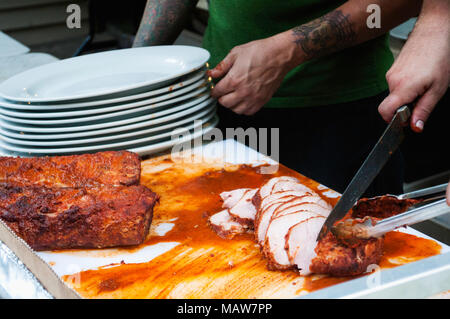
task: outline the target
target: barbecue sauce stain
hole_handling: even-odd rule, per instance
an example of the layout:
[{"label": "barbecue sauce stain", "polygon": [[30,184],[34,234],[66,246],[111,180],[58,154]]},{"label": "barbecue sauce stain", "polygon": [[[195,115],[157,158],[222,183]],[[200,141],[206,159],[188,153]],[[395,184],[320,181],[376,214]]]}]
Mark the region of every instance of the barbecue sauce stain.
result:
[{"label": "barbecue sauce stain", "polygon": [[435,241],[422,238],[412,235],[394,231],[395,232],[390,232],[385,235],[385,239],[383,251],[383,256],[380,262],[380,266],[383,268],[392,268],[408,262],[412,262],[439,254],[441,251],[441,246],[437,243]]},{"label": "barbecue sauce stain", "polygon": [[[320,194],[329,190],[318,188],[319,184],[281,165],[275,174],[260,174],[260,167],[240,165],[189,164],[175,165],[168,158],[143,162],[141,183],[149,187],[161,197],[159,205],[155,208],[152,229],[162,222],[170,222],[175,224],[173,228],[163,236],[158,236],[152,230],[145,243],[136,247],[115,249],[102,254],[114,254],[139,250],[146,246],[164,242],[179,242],[178,246],[148,262],[136,264],[126,264],[110,265],[64,277],[62,278],[85,298],[288,298],[349,280],[355,277],[338,278],[314,275],[302,278],[295,271],[269,271],[252,234],[239,235],[231,240],[222,239],[208,227],[207,220],[209,216],[221,210],[222,201],[219,196],[221,192],[244,187],[252,188],[259,187],[272,177],[284,175],[294,176],[306,185]],[[431,247],[434,242],[409,235],[386,235],[386,252],[382,261],[383,267],[391,267],[387,260],[401,255],[419,259],[427,257],[419,247]],[[325,200],[334,205],[338,199],[322,196]],[[438,254],[438,250],[434,247],[428,254]],[[396,244],[398,241],[409,245]],[[154,169],[159,166],[165,169]]]}]

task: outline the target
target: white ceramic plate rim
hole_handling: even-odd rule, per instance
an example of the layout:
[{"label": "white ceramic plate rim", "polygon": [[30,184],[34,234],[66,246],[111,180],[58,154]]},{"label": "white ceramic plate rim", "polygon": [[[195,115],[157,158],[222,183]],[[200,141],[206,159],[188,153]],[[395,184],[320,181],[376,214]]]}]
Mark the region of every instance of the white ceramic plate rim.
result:
[{"label": "white ceramic plate rim", "polygon": [[[61,148],[24,148],[13,146],[7,143],[2,145],[7,149],[19,152],[44,154],[67,153],[93,151],[101,149],[107,149],[111,148],[125,147],[129,145],[133,145],[140,144],[169,137],[173,135],[173,131],[171,131],[138,139],[125,141],[121,142],[115,142],[107,144],[102,144],[89,146]],[[189,131],[197,127],[199,127],[207,123],[202,121],[202,123],[195,123],[182,128]]]},{"label": "white ceramic plate rim", "polygon": [[[92,98],[114,93],[123,92],[158,84],[184,75],[194,71],[202,67],[209,59],[210,55],[208,51],[199,47],[170,45],[172,46],[157,46],[115,50],[85,55],[58,61],[40,66],[23,72],[12,77],[0,84],[0,96],[10,101],[39,103],[40,102],[56,102]],[[26,97],[17,96],[19,88],[28,88],[32,85],[43,81],[43,77],[51,77],[53,72],[53,77],[57,74],[66,74],[72,70],[70,69],[85,68],[92,64],[110,62],[110,70],[115,64],[124,64],[124,57],[136,64],[138,54],[144,56],[151,63],[161,63],[160,59],[171,60],[174,62],[177,59],[184,67],[177,72],[171,74],[163,75],[141,82],[108,89],[97,89],[93,92],[81,94],[40,98],[32,96]],[[98,68],[95,72],[100,76],[102,68]],[[153,60],[157,57],[158,61]]]},{"label": "white ceramic plate rim", "polygon": [[[145,143],[145,141],[141,141],[135,144],[135,141],[119,143],[115,144],[125,144],[120,146],[113,144],[108,144],[89,147],[85,147],[60,149],[32,149],[16,147],[11,146],[4,143],[0,138],[0,148],[2,148],[13,152],[29,154],[58,154],[62,153],[66,154],[71,153],[76,153],[94,151],[106,150],[111,148],[124,146],[128,145],[132,147],[134,145]],[[166,145],[170,146],[176,144],[184,139],[185,140],[190,140],[206,133],[216,126],[218,122],[217,114],[211,122],[202,123],[207,126],[206,128],[192,134],[192,133],[181,138],[167,141],[160,143],[153,144],[150,146],[161,147]],[[144,147],[139,147],[129,150],[139,154],[139,150],[149,150],[146,146]],[[201,125],[193,126],[193,128]],[[170,136],[172,133],[170,131]]]},{"label": "white ceramic plate rim", "polygon": [[[163,111],[141,116],[128,119],[97,124],[82,126],[65,127],[51,128],[41,128],[22,126],[17,126],[6,123],[2,120],[0,115],[0,124],[6,128],[17,131],[21,132],[44,133],[63,133],[76,132],[90,130],[94,130],[111,127],[124,125],[143,121],[150,120],[168,115],[165,119],[169,121],[175,118],[179,117],[180,111],[195,105],[197,107],[200,102],[208,98],[209,96],[208,94],[204,94],[204,95],[196,99],[184,104]],[[214,99],[210,98],[211,102]]]},{"label": "white ceramic plate rim", "polygon": [[[111,134],[119,132],[127,131],[156,125],[170,121],[174,119],[188,115],[195,112],[202,108],[196,105],[195,107],[184,110],[176,114],[171,116],[172,118],[163,117],[155,119],[151,121],[146,121],[135,123],[128,125],[114,127],[97,130],[86,131],[78,132],[71,132],[63,134],[28,134],[25,132],[18,130],[14,128],[7,128],[10,130],[15,131],[20,133],[11,133],[2,129],[2,124],[4,124],[0,118],[0,134],[18,138],[22,139],[35,140],[44,140],[65,139],[85,137],[99,135]],[[212,103],[207,101],[202,103],[202,105],[207,105]],[[212,99],[209,101],[213,101]]]},{"label": "white ceramic plate rim", "polygon": [[208,126],[201,131],[185,136],[176,140],[166,141],[168,142],[163,142],[159,145],[155,144],[155,145],[139,147],[128,149],[130,151],[138,154],[142,156],[153,154],[159,152],[168,148],[174,145],[183,143],[188,141],[193,140],[208,133],[214,129],[217,125],[219,121],[217,114],[212,121],[208,123],[207,122]]},{"label": "white ceramic plate rim", "polygon": [[138,112],[147,111],[158,108],[164,106],[177,106],[176,104],[195,97],[200,94],[206,91],[208,87],[204,86],[179,97],[154,104],[150,104],[144,103],[144,106],[140,107],[132,108],[128,108],[124,110],[116,112],[110,112],[102,114],[92,116],[88,116],[76,117],[68,119],[46,120],[25,119],[13,117],[2,114],[0,114],[0,118],[11,122],[34,125],[57,125],[78,123],[89,122],[98,120],[102,120],[135,113]]},{"label": "white ceramic plate rim", "polygon": [[183,125],[194,121],[200,119],[206,122],[212,117],[214,116],[215,105],[213,104],[208,106],[196,114],[180,121],[176,121],[160,126],[154,126],[148,129],[114,135],[84,139],[73,139],[57,141],[49,140],[38,141],[34,140],[24,140],[15,138],[11,138],[6,136],[0,132],[0,139],[3,139],[6,143],[15,144],[33,146],[39,145],[48,147],[51,146],[65,146],[75,144],[88,144],[120,139],[127,138],[139,135],[149,134],[182,126]]},{"label": "white ceramic plate rim", "polygon": [[[11,103],[1,98],[0,99],[0,112],[2,108],[31,111],[44,111],[46,110],[50,111],[66,109],[73,109],[90,107],[95,106],[101,106],[104,104],[115,104],[135,100],[139,100],[157,95],[162,95],[153,99],[156,101],[161,101],[165,99],[180,95],[180,92],[186,92],[187,86],[195,82],[201,82],[205,77],[206,71],[195,72],[192,77],[177,83],[158,90],[151,91],[135,95],[131,95],[123,97],[103,100],[78,103],[44,105],[40,104],[19,104]],[[46,114],[44,113],[25,113],[30,115],[39,114]],[[52,114],[55,112],[47,113],[48,114]],[[24,118],[28,116],[20,116]],[[184,89],[182,91],[178,89]],[[121,105],[127,105],[126,103]]]}]

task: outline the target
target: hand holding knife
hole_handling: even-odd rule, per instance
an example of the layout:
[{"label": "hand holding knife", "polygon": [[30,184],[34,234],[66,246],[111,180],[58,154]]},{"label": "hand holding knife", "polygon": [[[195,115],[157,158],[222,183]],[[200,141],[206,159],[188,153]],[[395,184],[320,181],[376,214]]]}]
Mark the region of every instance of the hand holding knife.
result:
[{"label": "hand holding knife", "polygon": [[344,192],[342,196],[326,220],[319,234],[317,240],[323,238],[337,221],[343,218],[367,189],[374,179],[379,173],[393,153],[397,150],[404,138],[404,126],[408,123],[411,113],[407,105],[399,108],[387,128],[382,135]]}]

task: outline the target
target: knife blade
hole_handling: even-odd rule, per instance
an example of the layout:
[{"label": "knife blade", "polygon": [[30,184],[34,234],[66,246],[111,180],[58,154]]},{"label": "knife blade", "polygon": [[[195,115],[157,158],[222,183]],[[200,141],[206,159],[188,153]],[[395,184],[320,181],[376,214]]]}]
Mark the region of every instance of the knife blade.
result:
[{"label": "knife blade", "polygon": [[408,122],[410,115],[410,110],[406,105],[398,109],[388,126],[370,153],[345,190],[340,199],[327,218],[317,238],[318,241],[325,236],[334,224],[337,221],[343,218],[369,186],[404,139],[404,125]]}]

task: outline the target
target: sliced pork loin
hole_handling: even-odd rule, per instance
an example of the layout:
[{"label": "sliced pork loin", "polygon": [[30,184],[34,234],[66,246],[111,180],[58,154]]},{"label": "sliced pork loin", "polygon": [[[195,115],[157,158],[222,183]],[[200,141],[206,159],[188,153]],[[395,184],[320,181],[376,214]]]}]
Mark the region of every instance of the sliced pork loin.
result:
[{"label": "sliced pork loin", "polygon": [[212,229],[222,238],[227,239],[231,239],[236,235],[245,233],[249,230],[247,226],[243,225],[240,223],[235,221],[229,213],[227,209],[225,209],[213,215],[209,218],[209,224]]},{"label": "sliced pork loin", "polygon": [[222,207],[224,208],[228,208],[228,209],[233,207],[241,200],[244,195],[244,194],[253,189],[249,188],[240,188],[242,189],[237,189],[229,191],[222,192],[220,195],[223,201]]},{"label": "sliced pork loin", "polygon": [[[260,204],[256,205],[257,211],[255,218],[255,230],[260,223],[260,219],[268,219],[266,218],[268,213],[270,217],[274,210],[281,204],[287,202],[291,202],[296,200],[301,197],[306,196],[312,194],[310,192],[300,191],[283,191],[285,192],[280,192],[272,194],[267,196],[263,199],[260,198],[260,192],[256,192],[255,198],[258,198],[257,202]],[[263,224],[268,221],[266,220],[263,223]]]},{"label": "sliced pork loin", "polygon": [[[279,215],[291,213],[296,210],[303,211],[312,211],[321,215],[327,216],[331,210],[331,206],[317,194],[308,188],[301,190],[292,190],[279,192],[270,194],[261,200],[261,204],[255,219],[255,234],[257,242],[261,245],[264,243],[266,231],[272,218]],[[299,205],[304,206],[298,209],[292,207]],[[284,183],[287,181],[279,181],[278,184]],[[274,178],[261,188],[261,189],[271,182]],[[295,183],[302,185],[298,181]]]},{"label": "sliced pork loin", "polygon": [[253,228],[256,209],[252,202],[253,197],[259,189],[243,188],[225,192],[222,192],[220,195],[223,201],[222,207],[225,209],[211,216],[208,221],[211,228],[221,237],[226,239],[230,239],[239,234],[242,234],[248,232]]},{"label": "sliced pork loin", "polygon": [[272,194],[280,192],[291,191],[299,191],[308,192],[314,194],[314,193],[311,189],[306,186],[302,184],[297,180],[295,181],[290,180],[288,181],[280,181],[276,183],[275,184],[272,191]]},{"label": "sliced pork loin", "polygon": [[266,208],[270,205],[280,200],[285,201],[289,199],[288,197],[292,198],[293,197],[299,197],[307,195],[311,195],[313,194],[311,192],[299,191],[292,190],[294,191],[285,191],[272,194],[269,195],[265,197],[261,200],[259,208],[260,210],[264,210]]},{"label": "sliced pork loin", "polygon": [[266,211],[262,213],[259,222],[255,227],[255,235],[258,243],[262,245],[266,237],[266,233],[270,223],[275,218],[285,215],[293,213],[311,212],[315,213],[319,215],[326,216],[329,214],[330,210],[322,207],[319,205],[314,203],[304,202],[302,197],[298,197],[293,200],[288,202],[280,203],[278,205],[270,206]]},{"label": "sliced pork loin", "polygon": [[338,276],[359,274],[365,272],[368,265],[378,263],[382,252],[383,239],[372,239],[351,247],[346,246],[338,240],[330,233],[323,239],[317,243],[316,238],[332,207],[310,188],[300,183],[295,177],[282,176],[271,179],[259,189],[244,188],[222,193],[223,204],[224,210],[210,217],[209,224],[222,238],[231,238],[238,234],[249,232],[253,227],[255,231],[255,238],[268,262],[268,268],[274,270],[297,269],[301,275],[307,275],[311,273],[320,273]]},{"label": "sliced pork loin", "polygon": [[311,273],[310,268],[312,261],[317,255],[315,251],[317,244],[316,239],[325,221],[326,217],[318,215],[302,221],[296,224],[290,228],[286,236],[286,249],[290,263],[296,266],[301,275],[308,275]]},{"label": "sliced pork loin", "polygon": [[260,197],[263,199],[269,195],[279,192],[290,191],[295,191],[295,190],[313,193],[311,189],[300,183],[298,179],[288,176],[283,176],[277,177],[271,179],[265,184],[260,188],[259,193]]},{"label": "sliced pork loin", "polygon": [[288,233],[290,228],[295,225],[310,218],[319,216],[318,214],[310,212],[293,212],[295,213],[286,214],[282,216],[272,219],[267,230],[263,248],[263,252],[268,261],[268,265],[270,269],[288,269],[293,268],[294,265],[290,262],[287,252],[285,248],[286,244],[286,236]]},{"label": "sliced pork loin", "polygon": [[257,210],[253,203],[253,198],[258,190],[256,189],[250,189],[245,191],[242,196],[240,200],[232,207],[228,209],[230,215],[238,222],[251,228],[255,227],[254,226],[254,221]]}]

